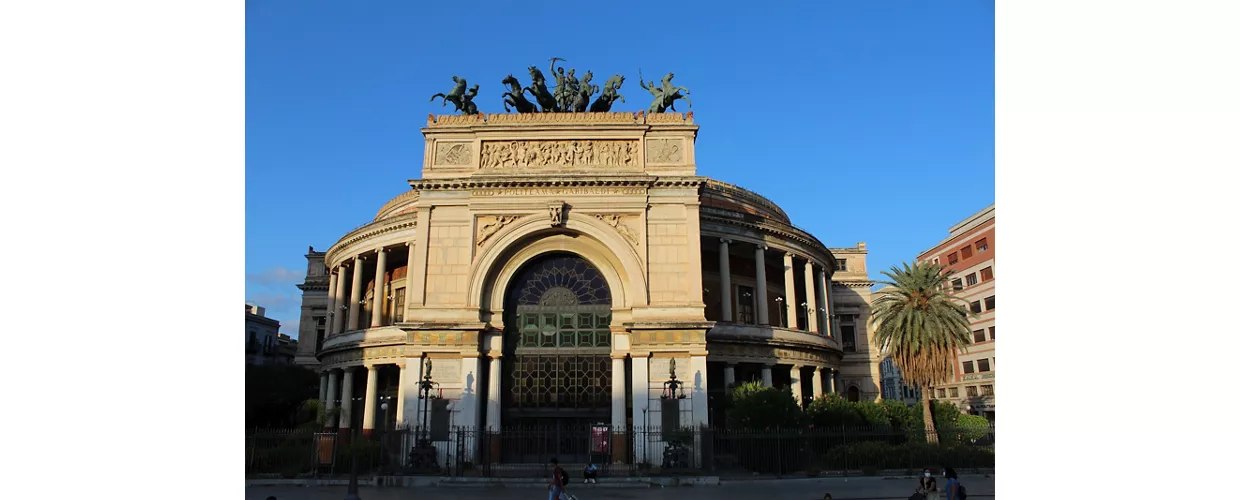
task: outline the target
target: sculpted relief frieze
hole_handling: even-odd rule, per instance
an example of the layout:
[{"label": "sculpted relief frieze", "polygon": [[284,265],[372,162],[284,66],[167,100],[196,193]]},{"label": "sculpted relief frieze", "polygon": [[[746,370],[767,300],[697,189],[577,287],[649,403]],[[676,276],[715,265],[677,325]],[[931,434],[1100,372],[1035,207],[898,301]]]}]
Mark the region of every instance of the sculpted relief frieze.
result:
[{"label": "sculpted relief frieze", "polygon": [[647,162],[653,164],[678,164],[684,162],[684,157],[681,139],[648,139],[646,142],[647,154]]},{"label": "sculpted relief frieze", "polygon": [[486,170],[497,170],[521,168],[556,169],[588,168],[607,169],[634,169],[638,167],[639,142],[632,140],[550,140],[546,141],[519,141],[485,142],[481,145],[480,168]]},{"label": "sculpted relief frieze", "polygon": [[628,223],[626,223],[626,219],[631,219],[618,214],[595,214],[596,218],[613,227],[634,247],[638,247],[640,239],[637,232],[632,229]]},{"label": "sculpted relief frieze", "polygon": [[480,247],[492,236],[501,230],[501,229],[519,218],[517,215],[489,215],[487,216],[479,216],[477,220],[477,227],[476,246]]},{"label": "sculpted relief frieze", "polygon": [[458,166],[469,165],[472,159],[472,144],[465,142],[436,142],[434,163],[435,165]]}]

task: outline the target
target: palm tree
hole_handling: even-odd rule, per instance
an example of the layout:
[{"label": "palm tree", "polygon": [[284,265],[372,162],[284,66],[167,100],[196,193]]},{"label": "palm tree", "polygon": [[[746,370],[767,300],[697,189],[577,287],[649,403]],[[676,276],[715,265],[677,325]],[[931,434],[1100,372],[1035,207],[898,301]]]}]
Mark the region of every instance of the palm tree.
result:
[{"label": "palm tree", "polygon": [[877,291],[878,298],[872,302],[871,323],[874,327],[873,343],[883,352],[890,355],[906,381],[927,389],[922,392],[923,417],[929,443],[938,443],[931,410],[930,387],[950,379],[957,356],[957,348],[969,345],[971,341],[967,309],[962,300],[948,293],[945,286],[953,272],[944,270],[941,265],[928,263],[905,263],[902,270],[895,266],[881,273],[892,280],[878,282],[888,286]]}]

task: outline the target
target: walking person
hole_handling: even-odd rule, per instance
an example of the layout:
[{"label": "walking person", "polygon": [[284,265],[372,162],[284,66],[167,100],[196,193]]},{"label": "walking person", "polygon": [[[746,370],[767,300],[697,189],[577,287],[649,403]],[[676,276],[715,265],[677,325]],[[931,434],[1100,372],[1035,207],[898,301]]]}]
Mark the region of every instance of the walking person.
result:
[{"label": "walking person", "polygon": [[944,489],[947,495],[945,500],[964,500],[966,497],[966,493],[964,488],[960,483],[956,471],[950,467],[946,467],[944,475],[947,479],[947,481]]},{"label": "walking person", "polygon": [[552,475],[548,486],[549,490],[549,495],[548,500],[561,500],[561,496],[567,498],[564,487],[565,483],[565,475],[564,470],[560,467],[556,458],[551,458],[549,462],[552,468]]}]

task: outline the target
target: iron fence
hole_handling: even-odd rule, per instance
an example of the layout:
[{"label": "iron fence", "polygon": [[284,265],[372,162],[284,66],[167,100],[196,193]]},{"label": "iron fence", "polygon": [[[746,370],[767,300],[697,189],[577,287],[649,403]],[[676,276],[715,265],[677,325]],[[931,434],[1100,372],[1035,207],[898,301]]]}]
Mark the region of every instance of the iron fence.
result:
[{"label": "iron fence", "polygon": [[554,426],[550,427],[515,427],[498,430],[458,427],[436,433],[416,427],[361,433],[356,431],[254,430],[247,435],[247,475],[256,476],[306,477],[348,474],[356,453],[358,474],[474,476],[491,477],[546,477],[550,474],[549,461],[553,458],[579,482],[588,463],[596,464],[599,477],[633,477],[657,475],[816,475],[821,474],[872,475],[884,470],[911,471],[949,466],[962,470],[994,468],[994,429],[938,428],[938,443],[927,443],[922,429],[904,430],[881,427],[849,427],[794,429],[724,429],[707,427],[679,429]]}]

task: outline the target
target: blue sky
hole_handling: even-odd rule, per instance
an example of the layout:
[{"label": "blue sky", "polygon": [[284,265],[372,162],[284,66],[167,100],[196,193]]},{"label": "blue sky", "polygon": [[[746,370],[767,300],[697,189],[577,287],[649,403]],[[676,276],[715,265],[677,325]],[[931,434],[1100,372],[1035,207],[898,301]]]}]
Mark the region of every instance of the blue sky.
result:
[{"label": "blue sky", "polygon": [[369,221],[384,202],[409,188],[406,181],[420,175],[423,146],[420,130],[428,114],[452,111],[428,102],[430,95],[450,90],[454,74],[482,87],[476,100],[482,112],[503,112],[500,81],[510,72],[528,86],[527,65],[545,67],[550,56],[564,58],[580,75],[591,69],[598,84],[617,72],[627,78],[615,111],[645,110],[650,96],[637,85],[638,68],[649,81],[675,71],[675,84],[689,88],[699,132],[697,144],[698,173],[754,190],[781,205],[796,224],[832,247],[868,243],[870,276],[914,257],[946,236],[948,227],[994,202],[994,2],[764,2],[750,11],[724,9],[719,2],[678,1],[635,8],[612,2],[450,2],[279,0],[248,0],[246,6],[246,299],[264,306],[288,334],[296,335],[306,248],[326,249],[347,231]]}]

